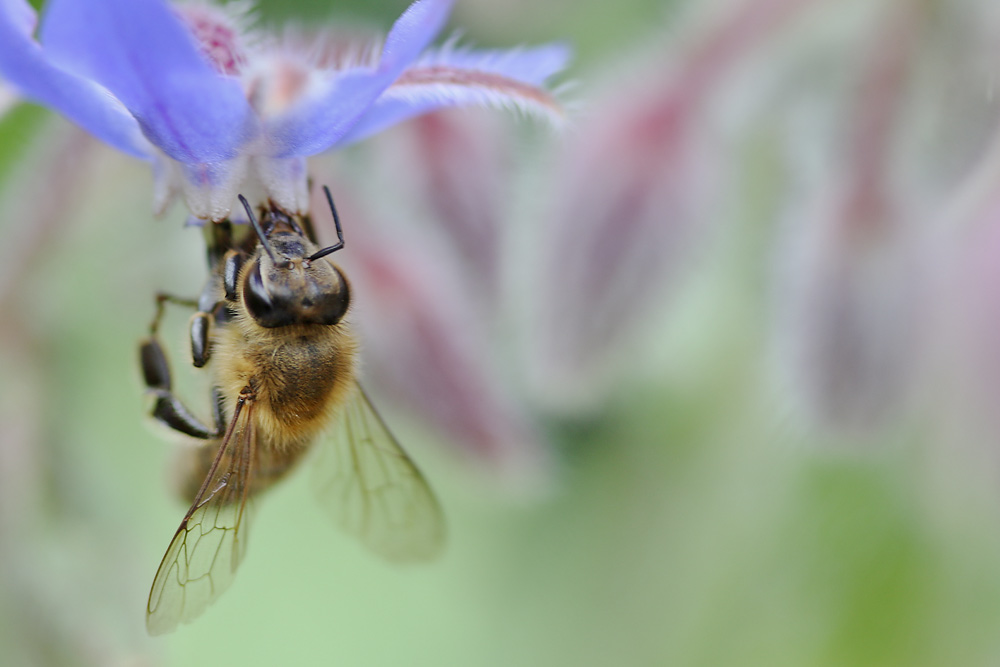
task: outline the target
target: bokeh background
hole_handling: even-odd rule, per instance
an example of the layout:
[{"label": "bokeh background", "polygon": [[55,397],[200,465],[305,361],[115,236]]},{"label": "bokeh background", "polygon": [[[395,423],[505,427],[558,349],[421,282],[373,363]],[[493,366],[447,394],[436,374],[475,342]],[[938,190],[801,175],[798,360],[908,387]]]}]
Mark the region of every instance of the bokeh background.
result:
[{"label": "bokeh background", "polygon": [[[348,239],[343,262],[357,289],[368,381],[384,414],[438,491],[449,523],[449,547],[439,562],[404,569],[383,564],[338,532],[312,498],[306,474],[297,475],[258,502],[249,554],[233,587],[196,622],[160,639],[144,634],[144,604],[155,568],[186,507],[167,491],[172,439],[149,423],[135,356],[158,290],[195,295],[204,279],[203,242],[178,205],[159,220],[150,213],[152,179],[146,167],[105,148],[44,109],[12,102],[0,124],[0,665],[991,665],[1000,662],[1000,153],[997,140],[1000,14],[992,0],[660,0],[505,2],[460,0],[451,22],[469,43],[488,47],[565,40],[578,50],[560,95],[570,109],[562,129],[492,111],[438,114],[313,162],[314,178],[335,190]],[[386,30],[406,2],[266,0],[259,3],[260,26],[323,23]],[[183,396],[200,409],[205,383],[184,361],[186,314],[172,311],[165,326]]]}]

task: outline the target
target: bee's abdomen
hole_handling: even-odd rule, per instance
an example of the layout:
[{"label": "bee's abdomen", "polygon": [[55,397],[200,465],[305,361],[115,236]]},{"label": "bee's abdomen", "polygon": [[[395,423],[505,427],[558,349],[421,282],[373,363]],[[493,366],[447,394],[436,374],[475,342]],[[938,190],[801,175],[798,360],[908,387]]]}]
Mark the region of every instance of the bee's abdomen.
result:
[{"label": "bee's abdomen", "polygon": [[297,462],[306,450],[304,446],[287,447],[282,448],[264,447],[259,449],[250,489],[251,494],[256,494],[266,490],[275,483],[279,481],[293,470]]},{"label": "bee's abdomen", "polygon": [[[256,455],[250,471],[249,484],[249,493],[251,497],[267,489],[294,469],[295,464],[306,450],[304,445],[298,444],[276,447],[264,437],[255,446]],[[181,500],[189,502],[196,496],[214,461],[219,452],[221,441],[215,441],[200,448],[186,448],[180,451],[175,462],[175,488]],[[233,468],[232,452],[227,452],[219,466],[224,470]],[[242,498],[241,494],[232,494],[233,501]]]}]

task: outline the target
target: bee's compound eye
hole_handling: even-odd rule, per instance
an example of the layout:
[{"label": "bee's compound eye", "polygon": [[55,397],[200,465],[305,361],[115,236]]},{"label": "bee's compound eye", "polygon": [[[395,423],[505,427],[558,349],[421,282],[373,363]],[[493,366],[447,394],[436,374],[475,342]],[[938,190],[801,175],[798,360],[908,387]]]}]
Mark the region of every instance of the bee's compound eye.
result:
[{"label": "bee's compound eye", "polygon": [[314,313],[308,318],[316,323],[331,325],[339,323],[346,314],[350,304],[350,288],[345,278],[338,268],[334,267],[334,277],[330,288],[324,290],[312,309]]},{"label": "bee's compound eye", "polygon": [[260,264],[258,260],[251,268],[244,279],[243,299],[249,313],[258,324],[267,328],[286,326],[295,323],[296,317],[289,311],[287,302],[282,299],[275,299],[264,283],[260,273]]}]

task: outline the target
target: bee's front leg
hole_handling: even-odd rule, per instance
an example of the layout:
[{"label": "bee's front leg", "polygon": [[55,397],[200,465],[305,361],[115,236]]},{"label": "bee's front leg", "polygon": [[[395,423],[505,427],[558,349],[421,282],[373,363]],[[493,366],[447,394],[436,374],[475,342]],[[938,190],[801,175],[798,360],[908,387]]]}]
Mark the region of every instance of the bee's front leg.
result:
[{"label": "bee's front leg", "polygon": [[243,255],[231,250],[222,257],[221,285],[224,299],[218,299],[218,279],[209,281],[197,303],[193,304],[197,309],[190,322],[190,339],[193,365],[199,368],[204,367],[210,357],[210,332],[213,321],[219,318],[225,319],[229,317],[226,304],[236,301],[236,283],[243,261]]}]

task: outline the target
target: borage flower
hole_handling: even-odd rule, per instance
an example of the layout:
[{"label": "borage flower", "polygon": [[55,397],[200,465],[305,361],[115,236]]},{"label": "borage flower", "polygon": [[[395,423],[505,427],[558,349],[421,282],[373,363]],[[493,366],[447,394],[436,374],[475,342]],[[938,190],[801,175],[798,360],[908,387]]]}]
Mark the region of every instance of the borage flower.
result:
[{"label": "borage flower", "polygon": [[153,163],[158,211],[181,193],[194,217],[219,221],[227,217],[238,192],[255,201],[270,200],[289,211],[304,212],[308,207],[306,157],[355,141],[403,120],[437,108],[466,105],[513,107],[556,118],[560,106],[542,84],[566,64],[569,49],[559,44],[513,51],[476,52],[448,44],[436,50],[426,50],[447,21],[453,0],[418,0],[397,20],[380,49],[316,43],[306,45],[260,36],[252,40],[241,29],[242,20],[212,5],[169,5],[161,0],[51,0],[37,42],[32,38],[37,17],[25,0],[0,0],[0,73],[25,96],[50,106],[114,147]]}]

